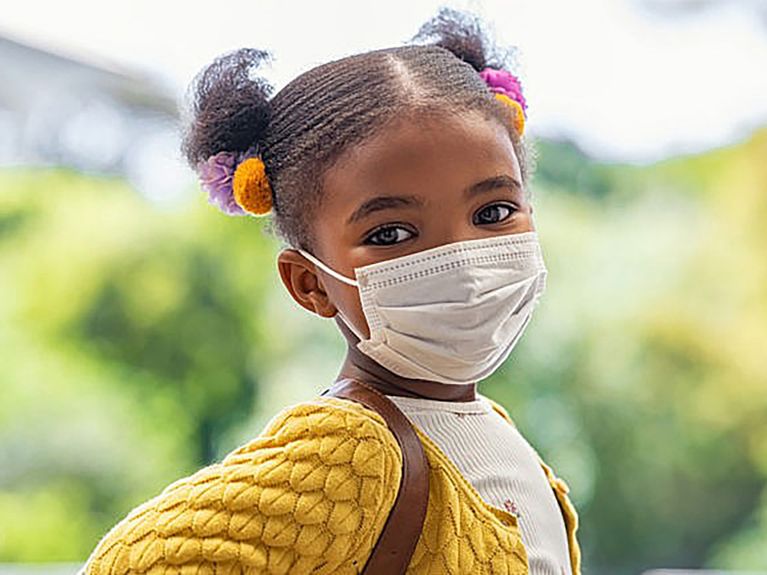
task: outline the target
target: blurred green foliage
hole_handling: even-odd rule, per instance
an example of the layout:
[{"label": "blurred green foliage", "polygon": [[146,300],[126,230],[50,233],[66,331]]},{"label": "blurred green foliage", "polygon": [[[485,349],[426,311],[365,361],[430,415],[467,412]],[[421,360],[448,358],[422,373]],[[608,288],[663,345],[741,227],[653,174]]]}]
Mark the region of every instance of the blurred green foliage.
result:
[{"label": "blurred green foliage", "polygon": [[[740,145],[645,167],[594,164],[568,143],[542,142],[534,192],[535,214],[549,271],[548,288],[526,335],[503,369],[479,387],[507,407],[527,438],[569,483],[581,517],[580,539],[589,573],[636,573],[655,567],[767,568],[767,229],[767,131]],[[332,323],[309,316],[289,300],[277,277],[274,256],[280,245],[264,232],[263,220],[223,217],[197,193],[194,201],[168,211],[147,203],[122,181],[57,170],[13,170],[0,173],[0,561],[83,561],[103,533],[134,506],[159,492],[168,483],[216,459],[257,433],[280,407],[312,397],[331,382],[343,356],[343,344]]]}]

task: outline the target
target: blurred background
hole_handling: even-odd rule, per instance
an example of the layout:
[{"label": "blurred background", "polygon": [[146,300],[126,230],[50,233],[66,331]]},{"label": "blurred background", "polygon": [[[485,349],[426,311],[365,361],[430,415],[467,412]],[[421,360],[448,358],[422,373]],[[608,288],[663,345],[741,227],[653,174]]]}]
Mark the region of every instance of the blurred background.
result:
[{"label": "blurred background", "polygon": [[[256,435],[280,408],[315,396],[334,380],[345,348],[333,325],[298,309],[279,283],[274,260],[280,244],[266,233],[263,220],[227,217],[211,207],[177,152],[185,89],[196,72],[224,51],[246,46],[271,50],[275,61],[263,72],[277,90],[296,75],[320,63],[352,53],[406,42],[440,7],[439,1],[340,2],[231,1],[221,6],[144,0],[120,3],[28,0],[3,6],[0,15],[0,561],[9,573],[31,568],[69,573],[86,558],[101,536],[133,507]],[[610,575],[669,569],[767,572],[767,73],[767,0],[490,0],[448,4],[483,16],[500,45],[517,46],[517,66],[530,106],[527,132],[537,141],[539,156],[533,187],[536,221],[550,273],[547,291],[524,338],[502,370],[480,385],[480,391],[505,405],[528,440],[570,485],[580,518],[585,574]]]}]

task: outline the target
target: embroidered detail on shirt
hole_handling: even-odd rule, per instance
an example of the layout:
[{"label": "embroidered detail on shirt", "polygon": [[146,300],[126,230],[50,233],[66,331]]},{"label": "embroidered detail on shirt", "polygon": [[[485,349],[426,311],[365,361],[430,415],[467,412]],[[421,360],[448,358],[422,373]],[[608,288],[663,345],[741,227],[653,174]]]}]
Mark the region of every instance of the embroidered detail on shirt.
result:
[{"label": "embroidered detail on shirt", "polygon": [[518,508],[516,502],[506,498],[503,503],[506,510],[518,518],[520,517],[520,513]]}]

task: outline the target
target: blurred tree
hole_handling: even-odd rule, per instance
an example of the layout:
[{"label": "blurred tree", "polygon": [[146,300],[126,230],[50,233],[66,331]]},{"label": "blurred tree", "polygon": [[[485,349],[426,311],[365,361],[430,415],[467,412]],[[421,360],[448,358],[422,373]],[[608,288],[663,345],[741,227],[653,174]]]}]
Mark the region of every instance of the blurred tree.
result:
[{"label": "blurred tree", "polygon": [[[260,309],[271,304],[267,289],[273,282],[273,242],[262,236],[260,225],[241,217],[233,221],[201,204],[175,213],[159,213],[120,181],[96,179],[60,171],[5,173],[3,188],[16,192],[0,196],[0,336],[4,356],[0,370],[0,560],[77,560],[83,557],[103,530],[131,507],[177,477],[214,460],[228,441],[228,433],[252,413],[260,376],[272,361],[278,361],[280,344],[255,320]],[[31,514],[23,522],[16,519],[23,508]]]}]

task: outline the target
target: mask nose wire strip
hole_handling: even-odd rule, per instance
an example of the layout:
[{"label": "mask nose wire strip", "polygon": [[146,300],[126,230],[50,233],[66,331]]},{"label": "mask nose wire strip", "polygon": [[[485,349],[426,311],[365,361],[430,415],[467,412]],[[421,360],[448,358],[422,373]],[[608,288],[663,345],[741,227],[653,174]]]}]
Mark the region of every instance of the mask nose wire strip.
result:
[{"label": "mask nose wire strip", "polygon": [[297,250],[305,257],[313,263],[335,278],[351,286],[358,287],[358,282],[347,277],[341,274],[329,267],[311,254],[301,249]]}]

